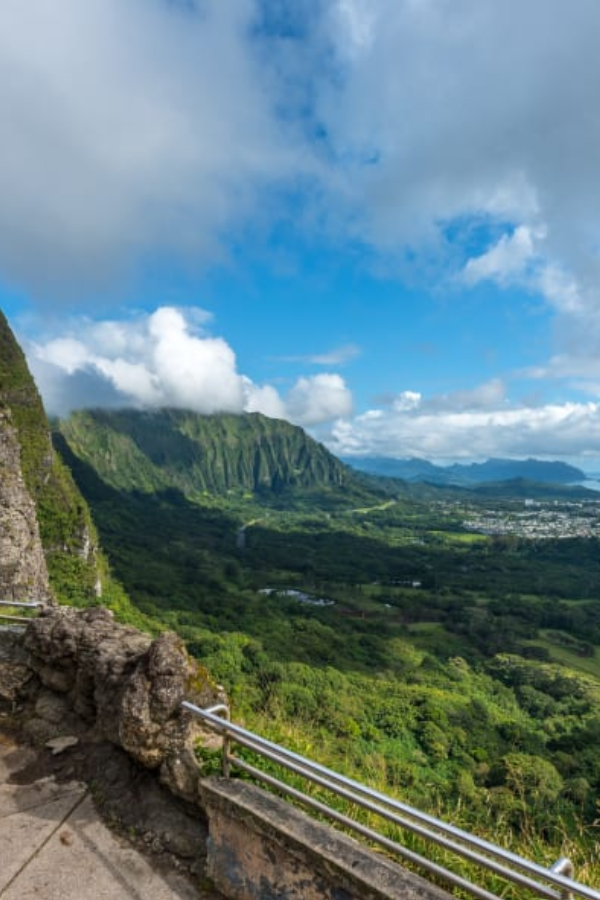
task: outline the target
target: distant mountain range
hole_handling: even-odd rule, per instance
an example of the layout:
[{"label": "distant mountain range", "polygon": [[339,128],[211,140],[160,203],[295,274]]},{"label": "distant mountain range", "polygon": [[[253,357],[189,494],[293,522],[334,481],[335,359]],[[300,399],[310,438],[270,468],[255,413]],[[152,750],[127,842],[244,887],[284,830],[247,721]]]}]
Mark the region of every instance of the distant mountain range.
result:
[{"label": "distant mountain range", "polygon": [[347,457],[342,460],[348,465],[363,472],[385,477],[402,479],[409,482],[426,482],[439,485],[454,485],[466,487],[518,479],[551,484],[571,484],[586,480],[586,474],[576,467],[557,461],[542,461],[534,459],[517,460],[497,458],[492,458],[483,463],[455,464],[448,466],[439,466],[420,458],[400,459],[385,457]]}]

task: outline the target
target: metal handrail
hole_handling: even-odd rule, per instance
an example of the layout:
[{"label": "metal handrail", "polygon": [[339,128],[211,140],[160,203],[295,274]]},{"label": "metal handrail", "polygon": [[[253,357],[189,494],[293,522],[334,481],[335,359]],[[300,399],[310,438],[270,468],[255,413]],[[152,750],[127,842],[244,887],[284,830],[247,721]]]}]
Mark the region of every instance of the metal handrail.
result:
[{"label": "metal handrail", "polygon": [[[462,888],[481,900],[499,900],[497,895],[391,839],[335,810],[318,800],[231,754],[230,744],[235,743],[254,751],[259,755],[410,832],[445,849],[503,879],[551,900],[579,897],[585,900],[600,900],[600,892],[574,880],[572,862],[564,858],[547,868],[355,781],[229,721],[229,709],[223,703],[203,710],[185,700],[181,705],[224,736],[223,753],[223,773],[227,776],[232,765],[385,848],[456,887]],[[227,719],[221,718],[217,713],[223,713]]]},{"label": "metal handrail", "polygon": [[[43,602],[37,601],[28,602],[22,601],[4,600],[0,600],[0,607],[32,609],[38,609],[44,606]],[[18,616],[2,613],[0,611],[0,620],[18,623],[29,623],[32,617]]]}]

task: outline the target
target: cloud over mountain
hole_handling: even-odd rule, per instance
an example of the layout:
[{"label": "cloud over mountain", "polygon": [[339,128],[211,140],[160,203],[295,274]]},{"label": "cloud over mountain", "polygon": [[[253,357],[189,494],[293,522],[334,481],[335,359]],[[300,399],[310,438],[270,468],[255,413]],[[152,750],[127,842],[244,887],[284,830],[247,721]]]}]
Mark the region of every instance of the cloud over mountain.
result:
[{"label": "cloud over mountain", "polygon": [[[600,116],[598,98],[600,5],[594,0],[529,0],[524,4],[488,0],[311,0],[293,5],[256,0],[60,0],[6,0],[0,7],[0,104],[3,114],[0,190],[0,295],[64,310],[64,300],[89,319],[60,324],[44,337],[29,329],[29,355],[51,410],[92,402],[189,405],[202,411],[256,409],[314,427],[335,428],[334,440],[453,458],[467,451],[512,455],[552,447],[552,453],[591,452],[597,443],[596,404],[600,397],[600,224]],[[515,361],[506,335],[495,369],[471,364],[465,377],[459,349],[436,381],[402,366],[401,352],[379,355],[388,333],[401,336],[416,323],[415,306],[433,306],[441,295],[457,311],[451,334],[471,327],[464,307],[492,301],[512,312],[517,340],[529,329],[541,335],[538,349]],[[258,306],[276,293],[266,325],[287,338],[292,307],[314,317],[311,336],[269,347],[260,358],[295,366],[293,378],[280,390],[279,372],[255,380],[252,372],[240,373],[232,342],[242,354],[240,336],[218,336],[191,311],[201,271],[207,279],[239,265]],[[273,273],[278,264],[306,279],[294,305]],[[156,271],[179,299],[157,311]],[[132,283],[132,295],[147,312],[121,319],[123,298]],[[343,365],[370,385],[348,384],[335,371]],[[451,335],[423,330],[417,339],[443,345]],[[325,284],[332,287],[320,308],[310,297]],[[394,395],[392,404],[375,406],[370,396]],[[230,286],[215,303],[228,304],[235,292]],[[535,305],[540,328],[524,310]],[[326,368],[317,375],[305,373],[312,365]],[[267,330],[257,323],[251,339]],[[139,285],[155,290],[147,300]]]},{"label": "cloud over mountain", "polygon": [[128,320],[96,322],[75,320],[65,334],[27,345],[29,361],[49,411],[62,414],[76,408],[99,405],[184,408],[203,413],[257,411],[307,426],[349,415],[352,409],[352,395],[340,375],[323,373],[299,378],[283,397],[272,385],[257,385],[238,371],[235,353],[223,338],[210,335],[205,328],[210,317],[201,310],[161,307],[152,313]]}]

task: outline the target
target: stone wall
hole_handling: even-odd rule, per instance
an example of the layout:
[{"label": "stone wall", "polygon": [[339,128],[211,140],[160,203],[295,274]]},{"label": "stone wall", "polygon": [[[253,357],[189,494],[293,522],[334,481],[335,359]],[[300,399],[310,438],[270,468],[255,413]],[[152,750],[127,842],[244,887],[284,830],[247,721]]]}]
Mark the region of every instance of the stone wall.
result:
[{"label": "stone wall", "polygon": [[201,792],[209,826],[207,854],[208,874],[220,891],[231,900],[452,900],[447,893],[381,855],[375,853],[346,835],[309,817],[295,807],[249,783],[237,780],[210,778],[201,783]]},{"label": "stone wall", "polygon": [[0,696],[10,703],[28,697],[31,711],[24,728],[31,738],[40,741],[68,732],[83,732],[97,740],[107,740],[122,748],[135,760],[145,767],[156,771],[160,779],[174,794],[193,802],[198,800],[198,780],[202,774],[194,755],[194,745],[199,741],[205,745],[215,743],[214,735],[203,728],[199,720],[181,707],[183,698],[203,707],[225,701],[222,691],[187,653],[183,641],[175,634],[165,632],[155,639],[134,629],[116,623],[110,611],[100,607],[81,610],[65,607],[47,608],[28,626],[22,639],[12,638],[12,662],[0,659]]}]

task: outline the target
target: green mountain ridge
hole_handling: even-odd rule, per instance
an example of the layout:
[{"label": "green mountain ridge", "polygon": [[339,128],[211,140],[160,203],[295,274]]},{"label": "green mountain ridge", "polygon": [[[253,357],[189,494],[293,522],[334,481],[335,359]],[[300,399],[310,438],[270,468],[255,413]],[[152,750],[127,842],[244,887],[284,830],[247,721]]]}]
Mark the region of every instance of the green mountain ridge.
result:
[{"label": "green mountain ridge", "polygon": [[282,492],[295,489],[340,489],[353,486],[352,472],[299,427],[255,413],[237,415],[225,414],[203,415],[185,410],[165,409],[150,412],[131,410],[96,410],[79,411],[57,424],[57,431],[80,460],[89,464],[105,483],[118,490],[151,492],[173,488],[194,499],[206,494]]},{"label": "green mountain ridge", "polygon": [[[454,496],[457,490],[499,497],[595,497],[593,492],[564,483],[577,476],[578,470],[565,465],[525,461],[525,470],[540,476],[539,481],[521,476],[508,477],[511,471],[521,471],[516,462],[496,460],[477,467],[478,477],[463,483],[429,477],[435,466],[418,467],[421,476],[405,479],[356,469],[339,459],[300,428],[284,420],[270,418],[258,413],[204,415],[188,410],[166,408],[150,411],[125,408],[117,410],[93,409],[78,411],[55,423],[55,445],[87,466],[107,485],[118,490],[151,493],[173,489],[195,502],[234,496],[284,505],[293,497],[306,503],[363,505],[376,502],[381,495],[403,498],[431,499]],[[487,473],[489,481],[482,480]]]}]

